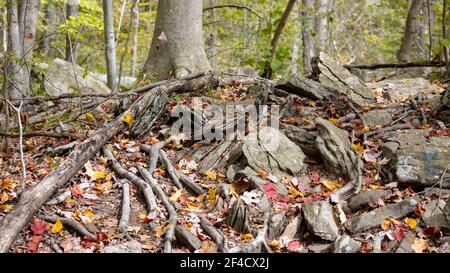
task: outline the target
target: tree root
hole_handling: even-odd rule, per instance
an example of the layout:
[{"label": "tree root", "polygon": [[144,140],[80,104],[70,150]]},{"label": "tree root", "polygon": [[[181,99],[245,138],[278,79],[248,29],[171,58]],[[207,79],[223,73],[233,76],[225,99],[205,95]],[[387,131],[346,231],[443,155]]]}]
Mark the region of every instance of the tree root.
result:
[{"label": "tree root", "polygon": [[219,251],[224,252],[222,253],[227,253],[229,252],[227,239],[222,232],[215,228],[212,223],[208,222],[210,221],[203,217],[200,217],[200,225],[203,230],[211,237],[217,246]]},{"label": "tree root", "polygon": [[131,207],[130,204],[130,188],[127,180],[124,180],[122,184],[122,198],[121,215],[118,226],[118,230],[122,233],[130,240],[127,228],[130,216]]},{"label": "tree root", "polygon": [[94,241],[97,241],[97,236],[92,233],[86,229],[83,225],[74,219],[54,216],[48,216],[43,215],[39,216],[39,218],[47,222],[55,223],[58,219],[60,220],[63,225],[69,227],[81,235],[90,239]]},{"label": "tree root", "polygon": [[178,189],[182,189],[183,187],[178,177],[175,172],[175,168],[173,166],[171,162],[167,156],[166,152],[162,149],[160,149],[159,152],[159,156],[162,162],[165,164],[167,172],[169,176],[174,184]]},{"label": "tree root", "polygon": [[261,247],[264,247],[267,252],[272,252],[270,248],[267,243],[266,239],[268,232],[269,220],[270,216],[269,212],[265,212],[264,215],[264,221],[263,226],[258,232],[256,237],[252,242],[235,247],[230,249],[229,252],[232,253],[251,253],[257,250]]}]

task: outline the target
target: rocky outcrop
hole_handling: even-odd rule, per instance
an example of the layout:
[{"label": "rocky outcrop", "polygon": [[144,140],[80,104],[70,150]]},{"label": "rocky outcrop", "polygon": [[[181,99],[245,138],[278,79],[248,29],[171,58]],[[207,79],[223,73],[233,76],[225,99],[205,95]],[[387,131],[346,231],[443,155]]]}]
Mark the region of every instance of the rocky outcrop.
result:
[{"label": "rocky outcrop", "polygon": [[348,203],[348,207],[354,212],[367,208],[370,204],[375,204],[379,201],[378,200],[388,196],[391,192],[386,190],[370,190],[363,192],[351,198]]},{"label": "rocky outcrop", "polygon": [[275,88],[277,88],[299,96],[308,98],[314,100],[319,100],[324,99],[330,96],[330,95],[337,94],[336,90],[323,85],[320,83],[307,78],[296,75],[291,75],[290,77],[280,80],[276,83]]}]

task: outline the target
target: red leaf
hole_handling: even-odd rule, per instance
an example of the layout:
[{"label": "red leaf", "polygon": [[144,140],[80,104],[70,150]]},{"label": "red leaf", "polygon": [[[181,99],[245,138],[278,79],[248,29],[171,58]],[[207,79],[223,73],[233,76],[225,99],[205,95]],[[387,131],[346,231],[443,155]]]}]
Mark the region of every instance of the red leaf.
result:
[{"label": "red leaf", "polygon": [[402,241],[405,236],[404,231],[402,228],[398,228],[394,231],[394,235],[393,233],[395,239],[398,241]]},{"label": "red leaf", "polygon": [[97,237],[97,241],[104,241],[108,239],[106,238],[108,238],[106,234],[102,232],[97,232],[96,237]]},{"label": "red leaf", "polygon": [[321,182],[320,181],[320,177],[319,174],[315,171],[311,171],[309,175],[310,178],[312,182],[317,183]]},{"label": "red leaf", "polygon": [[32,253],[36,253],[38,250],[40,242],[34,243],[36,242],[30,242],[28,245],[28,251]]},{"label": "red leaf", "polygon": [[84,192],[79,186],[80,185],[76,185],[72,187],[71,190],[72,195],[74,198],[80,196],[81,196],[85,193]]},{"label": "red leaf", "polygon": [[273,200],[277,199],[277,191],[273,183],[268,182],[263,185],[262,186],[266,192],[267,195],[269,199]]},{"label": "red leaf", "polygon": [[32,230],[34,235],[40,235],[44,233],[48,230],[50,229],[50,225],[47,223],[43,221],[37,220],[37,218],[31,226],[30,229]]},{"label": "red leaf", "polygon": [[373,245],[368,242],[364,242],[362,246],[361,247],[360,252],[363,253],[371,253],[373,250]]},{"label": "red leaf", "polygon": [[436,227],[428,227],[424,229],[424,234],[429,237],[431,237],[437,234],[440,235],[440,229]]},{"label": "red leaf", "polygon": [[290,252],[300,252],[302,250],[303,246],[303,244],[296,240],[292,240],[294,241],[291,241],[287,244],[286,249]]},{"label": "red leaf", "polygon": [[42,235],[35,235],[33,236],[31,241],[35,243],[39,243],[40,242],[44,240],[42,239],[44,239]]}]

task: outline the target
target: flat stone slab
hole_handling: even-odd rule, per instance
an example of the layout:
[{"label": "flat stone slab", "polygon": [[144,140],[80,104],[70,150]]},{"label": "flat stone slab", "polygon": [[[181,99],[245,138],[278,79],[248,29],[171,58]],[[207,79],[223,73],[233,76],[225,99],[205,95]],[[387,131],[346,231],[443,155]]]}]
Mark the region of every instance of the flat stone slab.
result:
[{"label": "flat stone slab", "polygon": [[331,206],[328,202],[324,201],[316,201],[318,202],[306,203],[304,204],[302,209],[304,217],[308,230],[313,234],[325,240],[333,241],[337,238],[339,234],[339,230],[336,224],[335,217],[333,210]]}]

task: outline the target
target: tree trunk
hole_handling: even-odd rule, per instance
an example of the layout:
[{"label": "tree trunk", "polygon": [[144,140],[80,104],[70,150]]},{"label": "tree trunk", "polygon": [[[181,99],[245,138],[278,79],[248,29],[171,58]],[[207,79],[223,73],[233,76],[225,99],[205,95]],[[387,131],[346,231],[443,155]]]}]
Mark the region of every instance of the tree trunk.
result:
[{"label": "tree trunk", "polygon": [[9,8],[7,10],[8,32],[8,47],[7,51],[9,56],[6,67],[6,91],[10,100],[11,100],[15,103],[28,94],[28,86],[26,83],[30,81],[24,81],[24,77],[28,75],[23,65],[18,61],[22,59],[22,50],[20,34],[19,17],[19,11],[18,0],[8,0],[7,4]]},{"label": "tree trunk", "polygon": [[[298,32],[296,32],[293,38],[294,41],[293,42],[291,58],[291,73],[295,75],[296,74],[298,73],[298,66],[299,48],[299,44],[300,36]],[[296,16],[296,21],[300,22],[301,20],[301,15],[298,3],[295,4]]]},{"label": "tree trunk", "polygon": [[[77,42],[72,40],[69,33],[67,33],[66,42],[66,61],[70,62],[77,63]],[[66,19],[68,19],[72,17],[78,17],[79,5],[79,4],[78,0],[69,0],[67,1],[66,10]]]},{"label": "tree trunk", "polygon": [[[209,58],[212,69],[215,69],[216,63],[216,55],[217,51],[216,48],[217,32],[217,28],[216,23],[213,23],[211,27],[211,31],[209,39],[208,38],[209,54],[210,58]],[[216,13],[215,9],[212,9],[209,15],[209,21],[211,22],[215,22],[216,20]],[[215,5],[215,1],[213,0],[209,0],[209,4],[210,6],[214,6]]]},{"label": "tree trunk", "polygon": [[405,27],[405,31],[401,46],[398,52],[397,57],[399,62],[410,62],[410,56],[413,46],[414,41],[417,37],[418,32],[419,18],[418,18],[422,4],[422,0],[412,0],[410,8],[408,14]]},{"label": "tree trunk", "polygon": [[317,14],[315,18],[315,31],[317,35],[315,50],[315,56],[319,56],[320,52],[322,51],[330,55],[331,50],[331,46],[329,44],[329,28],[328,30],[329,18],[328,14],[329,12],[330,0],[317,0],[316,5],[317,3]]},{"label": "tree trunk", "polygon": [[23,49],[23,55],[27,61],[31,60],[33,55],[33,50],[35,39],[38,19],[40,3],[40,0],[29,0],[25,1],[21,1],[20,7],[19,20],[21,35],[21,41]]},{"label": "tree trunk", "polygon": [[304,74],[312,74],[311,60],[315,55],[313,40],[311,33],[313,29],[314,25],[314,18],[310,14],[313,10],[313,0],[303,0],[302,23],[302,30],[303,56],[303,60]]},{"label": "tree trunk", "polygon": [[[7,28],[5,24],[0,24],[0,36],[2,40],[2,51],[5,52],[7,51]],[[5,8],[0,8],[0,12],[2,20],[2,22],[6,22],[7,14],[7,9]]]},{"label": "tree trunk", "polygon": [[187,0],[183,1],[177,0],[166,0],[164,1],[158,1],[158,6],[157,15],[151,48],[143,72],[149,76],[159,79],[164,79],[173,76],[178,77],[201,71],[209,71],[211,68],[205,52],[202,28],[202,0]]},{"label": "tree trunk", "polygon": [[110,89],[114,93],[118,92],[118,81],[116,71],[116,61],[115,38],[114,32],[113,13],[113,4],[112,0],[103,0],[104,25],[105,47],[105,53],[107,72],[107,84]]},{"label": "tree trunk", "polygon": [[272,78],[272,74],[273,72],[271,66],[272,61],[276,54],[277,48],[280,41],[281,35],[287,22],[287,21],[296,1],[297,0],[289,0],[289,1],[283,14],[278,25],[271,43],[271,54],[266,64],[264,71],[264,77],[268,79]]},{"label": "tree trunk", "polygon": [[46,15],[45,22],[47,27],[47,31],[45,32],[45,36],[43,40],[44,52],[45,56],[50,56],[50,47],[52,43],[56,40],[55,36],[57,29],[58,19],[56,11],[56,4],[51,2],[49,2],[46,9],[45,13]]},{"label": "tree trunk", "polygon": [[137,69],[137,59],[138,41],[139,21],[139,8],[138,3],[139,5],[139,0],[134,0],[132,11],[132,18],[131,16],[132,24],[132,34],[131,63],[131,76],[134,77]]}]

